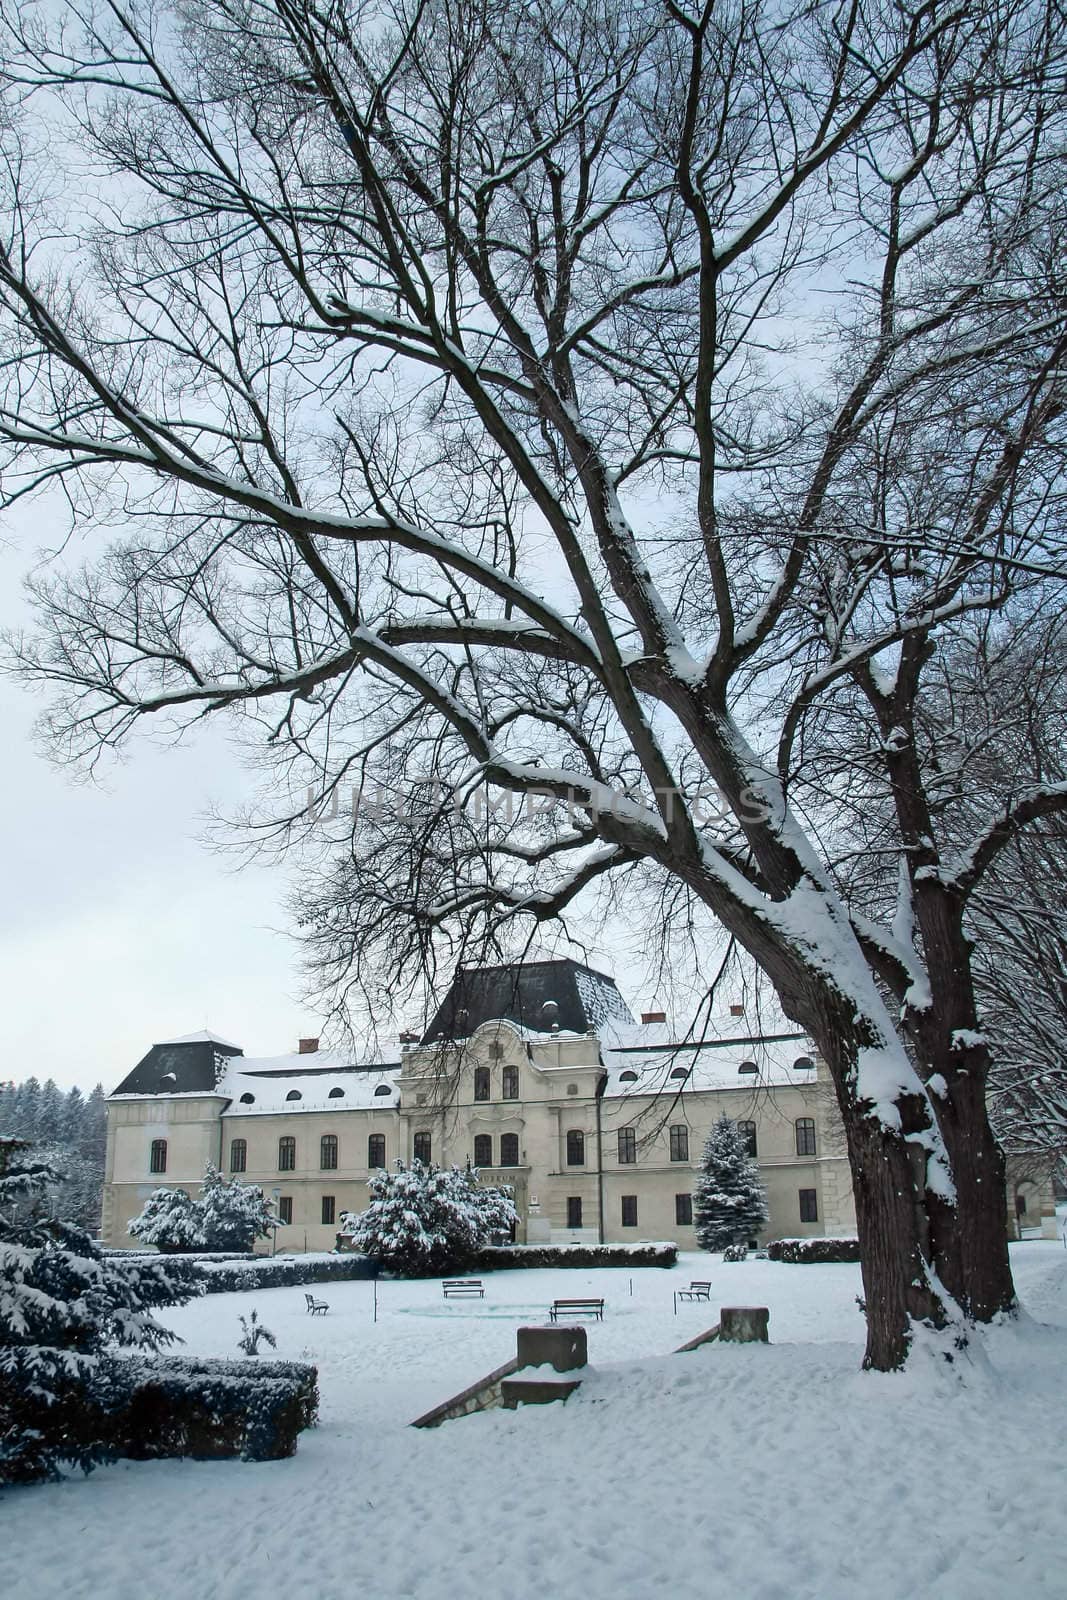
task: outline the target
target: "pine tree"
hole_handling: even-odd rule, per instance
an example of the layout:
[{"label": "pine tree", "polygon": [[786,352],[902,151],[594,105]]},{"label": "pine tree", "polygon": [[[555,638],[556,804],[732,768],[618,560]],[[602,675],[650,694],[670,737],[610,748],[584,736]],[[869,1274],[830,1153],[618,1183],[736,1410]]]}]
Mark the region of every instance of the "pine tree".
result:
[{"label": "pine tree", "polygon": [[244,1184],[233,1178],[227,1180],[219,1169],[209,1164],[206,1171],[201,1195],[195,1203],[200,1215],[200,1231],[204,1249],[211,1251],[250,1251],[256,1239],[269,1236],[280,1220],[271,1208],[260,1185]]},{"label": "pine tree", "polygon": [[53,1163],[35,1156],[25,1140],[0,1137],[0,1483],[23,1483],[56,1476],[63,1462],[75,1463],[87,1470],[106,1454],[102,1425],[111,1385],[111,1351],[117,1346],[159,1349],[177,1337],[154,1321],[150,1311],[162,1305],[182,1303],[200,1291],[187,1266],[155,1260],[107,1260],[84,1232],[47,1216],[46,1199],[49,1190],[62,1184],[63,1176]]},{"label": "pine tree", "polygon": [[127,1223],[127,1233],[144,1245],[153,1247],[165,1254],[186,1253],[205,1249],[201,1210],[184,1189],[160,1187],[150,1195],[140,1214]]},{"label": "pine tree", "polygon": [[399,1276],[431,1276],[463,1269],[473,1256],[497,1237],[508,1237],[518,1217],[509,1191],[483,1186],[475,1170],[454,1168],[446,1169],[413,1161],[410,1167],[398,1161],[396,1173],[381,1168],[369,1180],[371,1203],[364,1212],[343,1217],[343,1230],[357,1249],[376,1258]]},{"label": "pine tree", "polygon": [[722,1250],[733,1244],[748,1244],[768,1221],[766,1195],[756,1163],[748,1152],[747,1144],[736,1123],[723,1116],[710,1133],[705,1143],[701,1166],[694,1193],[694,1219],[697,1241],[705,1250]]}]

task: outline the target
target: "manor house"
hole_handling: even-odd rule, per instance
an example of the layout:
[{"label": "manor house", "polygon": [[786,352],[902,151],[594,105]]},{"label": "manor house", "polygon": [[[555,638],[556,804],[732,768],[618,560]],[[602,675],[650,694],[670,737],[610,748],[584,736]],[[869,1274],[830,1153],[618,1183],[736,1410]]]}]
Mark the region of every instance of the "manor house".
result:
[{"label": "manor house", "polygon": [[402,1034],[382,1060],[355,1063],[305,1038],[294,1055],[247,1059],[238,1046],[206,1033],[155,1044],[109,1098],[103,1230],[107,1245],[130,1244],[125,1227],[157,1186],[180,1186],[195,1194],[208,1162],[265,1188],[281,1218],[275,1246],[285,1252],[333,1248],[342,1213],[366,1206],[368,1176],[399,1158],[478,1167],[487,1181],[510,1184],[515,1194],[521,1243],[668,1240],[693,1249],[692,1194],[705,1136],[723,1113],[740,1123],[762,1173],[771,1213],[764,1237],[854,1233],[855,1217],[843,1137],[826,1068],[805,1034],[754,1030],[740,1006],[732,1006],[709,1038],[675,1038],[662,1012],[633,1017],[611,977],[568,959],[461,970],[424,1035]]}]

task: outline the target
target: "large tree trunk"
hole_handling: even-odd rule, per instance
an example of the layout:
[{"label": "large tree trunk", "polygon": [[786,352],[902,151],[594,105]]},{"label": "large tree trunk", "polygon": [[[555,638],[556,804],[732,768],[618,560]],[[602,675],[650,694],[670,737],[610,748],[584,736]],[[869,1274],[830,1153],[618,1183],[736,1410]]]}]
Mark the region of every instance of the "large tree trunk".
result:
[{"label": "large tree trunk", "polygon": [[951,1223],[940,1232],[933,1256],[940,1278],[968,1316],[981,1323],[1015,1307],[1016,1299],[1008,1251],[1008,1228],[1004,1157],[990,1128],[985,1099],[985,1071],[958,1069],[946,1078],[946,1092],[933,1098],[943,1139],[951,1159],[957,1193],[956,1205],[951,1208]]}]

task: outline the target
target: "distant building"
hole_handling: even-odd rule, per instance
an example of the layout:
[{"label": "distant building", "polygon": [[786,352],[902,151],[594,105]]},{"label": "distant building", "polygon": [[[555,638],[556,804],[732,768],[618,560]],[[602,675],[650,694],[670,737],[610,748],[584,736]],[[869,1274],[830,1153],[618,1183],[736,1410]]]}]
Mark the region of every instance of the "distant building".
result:
[{"label": "distant building", "polygon": [[174,1184],[195,1193],[208,1161],[273,1193],[283,1220],[276,1247],[287,1250],[332,1248],[343,1212],[365,1207],[369,1172],[401,1158],[477,1166],[489,1181],[512,1185],[520,1218],[520,1242],[670,1239],[693,1249],[691,1196],[705,1136],[722,1113],[742,1123],[766,1185],[771,1214],[765,1237],[854,1233],[855,1219],[844,1141],[826,1068],[802,1032],[753,1033],[738,1006],[713,1037],[695,1043],[677,1040],[659,1011],[634,1020],[612,978],[571,960],[461,970],[422,1038],[402,1034],[392,1060],[355,1064],[305,1038],[294,1055],[256,1059],[208,1032],[156,1044],[110,1097],[103,1230],[107,1244],[129,1244],[125,1226],[156,1187]]}]

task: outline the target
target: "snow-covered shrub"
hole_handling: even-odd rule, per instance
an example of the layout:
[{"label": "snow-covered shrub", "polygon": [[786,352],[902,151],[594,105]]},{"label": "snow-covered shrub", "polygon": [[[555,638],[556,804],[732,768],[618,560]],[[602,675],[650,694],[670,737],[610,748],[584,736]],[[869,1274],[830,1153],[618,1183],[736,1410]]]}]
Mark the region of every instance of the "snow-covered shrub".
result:
[{"label": "snow-covered shrub", "polygon": [[519,1268],[671,1268],[677,1263],[678,1245],[672,1242],[652,1242],[637,1244],[522,1245],[518,1244],[491,1246],[479,1251],[467,1264],[469,1270],[481,1273]]},{"label": "snow-covered shrub", "polygon": [[371,1202],[365,1212],[344,1214],[341,1227],[357,1249],[380,1261],[389,1270],[401,1276],[431,1276],[468,1267],[477,1252],[496,1238],[509,1235],[518,1218],[510,1192],[482,1185],[476,1170],[440,1167],[413,1161],[409,1167],[399,1161],[395,1173],[382,1168],[369,1179]]},{"label": "snow-covered shrub", "polygon": [[347,1253],[336,1257],[260,1258],[246,1262],[196,1263],[206,1293],[240,1292],[282,1287],[294,1287],[331,1282],[371,1279],[378,1275],[379,1264],[360,1254]]},{"label": "snow-covered shrub", "polygon": [[694,1191],[694,1220],[697,1242],[707,1251],[721,1250],[733,1244],[745,1244],[754,1239],[768,1219],[766,1195],[756,1163],[749,1154],[747,1144],[736,1123],[723,1116],[712,1129],[705,1143],[700,1171]]},{"label": "snow-covered shrub", "polygon": [[117,1345],[157,1349],[174,1342],[177,1336],[154,1321],[150,1312],[160,1306],[182,1303],[200,1291],[187,1264],[140,1258],[128,1261],[106,1260],[85,1232],[48,1217],[41,1198],[63,1178],[52,1165],[32,1156],[25,1141],[0,1138],[0,1483],[23,1483],[56,1476],[61,1463],[74,1463],[86,1469],[110,1453],[105,1420],[114,1396]]},{"label": "snow-covered shrub", "polygon": [[723,1253],[723,1258],[724,1262],[731,1263],[742,1262],[746,1260],[748,1252],[747,1246],[739,1244],[734,1244],[726,1247]]},{"label": "snow-covered shrub", "polygon": [[314,1424],[318,1405],[317,1368],[301,1363],[157,1359],[132,1357],[116,1365],[108,1415],[110,1453],[116,1456],[142,1460],[188,1456],[205,1459],[240,1457],[251,1461],[281,1459],[295,1454],[299,1431]]},{"label": "snow-covered shrub", "polygon": [[857,1237],[817,1237],[809,1238],[780,1239],[767,1244],[767,1255],[770,1260],[793,1264],[810,1263],[846,1263],[857,1262],[861,1259],[859,1241]]},{"label": "snow-covered shrub", "polygon": [[184,1189],[159,1188],[150,1196],[141,1213],[127,1224],[127,1233],[164,1253],[209,1251],[214,1252],[249,1252],[257,1238],[268,1237],[279,1220],[269,1206],[261,1186],[228,1179],[211,1163],[206,1168],[201,1195],[194,1201]]},{"label": "snow-covered shrub", "polygon": [[238,1316],[242,1330],[242,1335],[238,1342],[238,1348],[251,1358],[257,1356],[260,1342],[265,1342],[275,1349],[277,1341],[273,1334],[266,1326],[259,1322],[257,1311],[253,1308],[248,1319],[242,1315]]}]

